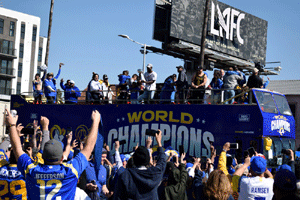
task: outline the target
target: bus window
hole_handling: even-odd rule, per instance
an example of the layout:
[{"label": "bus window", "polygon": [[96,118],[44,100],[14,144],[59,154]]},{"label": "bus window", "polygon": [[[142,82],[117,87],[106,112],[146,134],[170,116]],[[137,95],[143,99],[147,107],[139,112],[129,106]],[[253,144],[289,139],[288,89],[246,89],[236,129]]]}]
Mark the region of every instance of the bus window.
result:
[{"label": "bus window", "polygon": [[288,138],[284,138],[282,139],[283,149],[290,149],[294,151],[295,151],[295,140],[293,139]]},{"label": "bus window", "polygon": [[264,112],[278,114],[278,111],[274,101],[271,93],[258,91],[255,91],[255,95],[256,97],[261,110]]},{"label": "bus window", "polygon": [[290,109],[287,101],[285,97],[280,95],[274,94],[274,98],[280,113],[284,115],[288,115],[291,116],[292,114],[291,110]]},{"label": "bus window", "polygon": [[271,137],[271,138],[273,142],[272,148],[273,150],[274,156],[278,156],[281,155],[281,152],[283,148],[281,140],[279,138]]}]

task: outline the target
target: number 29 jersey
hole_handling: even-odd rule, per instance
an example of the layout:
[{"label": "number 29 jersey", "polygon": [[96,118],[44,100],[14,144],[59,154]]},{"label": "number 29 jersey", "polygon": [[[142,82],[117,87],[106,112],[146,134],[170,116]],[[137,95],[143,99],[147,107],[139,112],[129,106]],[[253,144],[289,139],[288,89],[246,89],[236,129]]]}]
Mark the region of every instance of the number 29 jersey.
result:
[{"label": "number 29 jersey", "polygon": [[18,169],[16,164],[6,164],[0,168],[0,199],[5,200],[27,200],[27,195],[26,186],[25,182],[24,177]]},{"label": "number 29 jersey", "polygon": [[35,164],[27,154],[20,156],[18,160],[18,169],[23,173],[25,177],[28,194],[28,199],[41,199],[39,200],[48,199],[53,199],[57,200],[68,199],[74,199],[76,188],[77,183],[79,178],[81,174],[87,166],[88,162],[85,156],[80,152],[76,157],[67,163],[65,163],[58,165],[53,165]]}]

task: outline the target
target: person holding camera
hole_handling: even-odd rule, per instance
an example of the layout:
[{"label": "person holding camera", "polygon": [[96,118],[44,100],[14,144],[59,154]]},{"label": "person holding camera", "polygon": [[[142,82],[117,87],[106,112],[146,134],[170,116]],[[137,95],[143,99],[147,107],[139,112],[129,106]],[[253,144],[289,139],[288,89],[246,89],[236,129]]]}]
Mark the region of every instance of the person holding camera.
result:
[{"label": "person holding camera", "polygon": [[135,168],[126,168],[123,173],[121,173],[118,179],[114,193],[114,200],[129,199],[145,199],[158,200],[158,195],[157,190],[160,183],[162,179],[166,166],[166,156],[162,147],[161,138],[162,140],[162,133],[159,129],[155,136],[158,147],[157,151],[158,153],[156,166],[149,166],[150,160],[150,156],[147,147],[143,146],[139,146],[135,151],[132,157]]},{"label": "person holding camera", "polygon": [[185,168],[186,168],[184,161],[183,161],[186,155],[186,153],[182,153],[180,159],[181,162],[180,163],[179,169],[174,167],[173,169],[169,171],[168,182],[167,180],[167,185],[164,190],[164,194],[162,199],[167,199],[165,200],[174,199],[187,200],[188,198],[186,191],[188,177],[188,173]]},{"label": "person holding camera", "polygon": [[295,174],[295,163],[294,154],[293,150],[289,149],[282,149],[282,154],[286,155],[285,156],[284,163],[291,167],[291,171]]},{"label": "person holding camera", "polygon": [[[267,163],[265,159],[263,157],[259,156],[253,156],[251,159],[248,155],[245,159],[244,165],[235,171],[234,176],[240,176],[240,178],[238,182],[239,187],[240,186],[238,191],[239,195],[239,199],[243,200],[248,199],[259,199],[257,198],[268,200],[272,200],[273,196],[273,186],[274,180],[272,175],[268,169],[265,167],[267,167]],[[250,169],[251,177],[242,176],[244,172],[250,165]],[[267,178],[264,177],[269,177]]]}]

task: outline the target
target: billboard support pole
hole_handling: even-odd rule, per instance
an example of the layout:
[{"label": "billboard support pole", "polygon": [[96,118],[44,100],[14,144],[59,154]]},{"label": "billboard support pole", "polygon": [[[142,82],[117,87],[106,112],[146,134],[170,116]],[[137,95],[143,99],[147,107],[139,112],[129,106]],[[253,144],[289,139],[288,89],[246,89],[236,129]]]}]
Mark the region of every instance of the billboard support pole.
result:
[{"label": "billboard support pole", "polygon": [[204,63],[205,47],[205,41],[207,33],[208,16],[209,12],[209,6],[210,0],[206,0],[205,9],[205,13],[203,26],[202,33],[201,43],[200,54],[200,58],[199,62],[201,67],[204,67]]}]

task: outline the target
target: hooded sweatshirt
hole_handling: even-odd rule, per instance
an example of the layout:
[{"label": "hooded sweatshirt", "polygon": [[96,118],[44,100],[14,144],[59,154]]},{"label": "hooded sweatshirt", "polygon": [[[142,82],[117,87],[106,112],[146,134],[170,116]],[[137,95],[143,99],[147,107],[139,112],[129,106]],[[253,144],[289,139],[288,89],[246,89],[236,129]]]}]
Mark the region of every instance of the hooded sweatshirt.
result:
[{"label": "hooded sweatshirt", "polygon": [[144,200],[157,200],[158,198],[157,189],[162,179],[166,166],[166,157],[162,147],[158,147],[158,159],[156,167],[150,167],[146,169],[136,168],[131,168],[124,170],[124,172],[120,174],[117,183],[114,193],[114,199],[117,200],[129,200],[133,199]]}]

